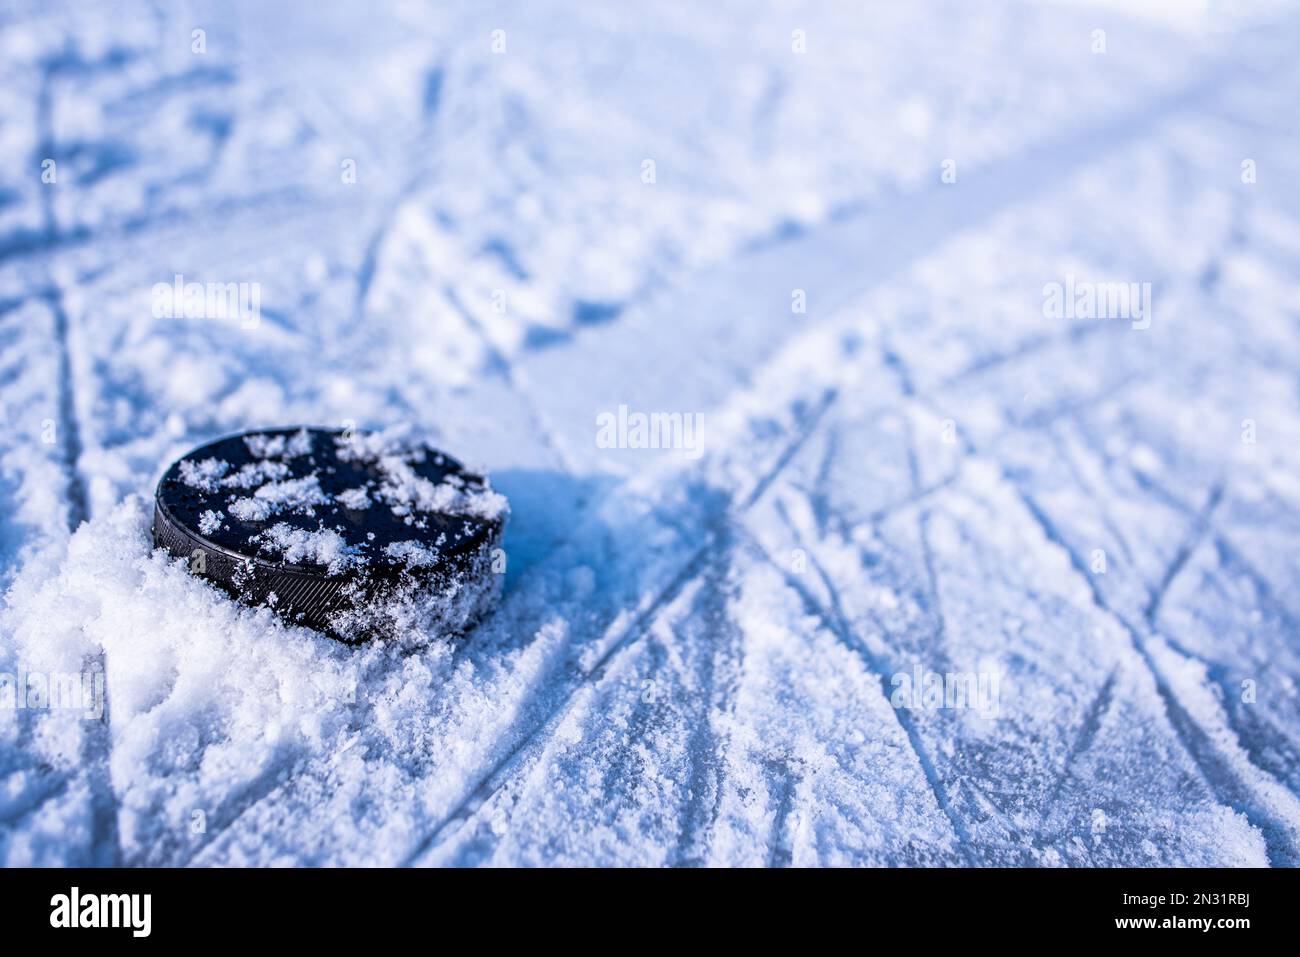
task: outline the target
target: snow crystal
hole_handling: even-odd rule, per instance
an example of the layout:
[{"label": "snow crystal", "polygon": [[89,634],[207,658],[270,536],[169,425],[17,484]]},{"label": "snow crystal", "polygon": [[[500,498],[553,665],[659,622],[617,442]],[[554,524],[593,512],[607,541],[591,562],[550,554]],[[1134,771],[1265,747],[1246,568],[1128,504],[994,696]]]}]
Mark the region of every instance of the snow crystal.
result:
[{"label": "snow crystal", "polygon": [[370,434],[358,433],[336,439],[339,456],[346,461],[358,461],[373,465],[381,477],[369,496],[389,506],[396,516],[410,516],[415,512],[468,516],[488,521],[503,519],[508,512],[507,498],[493,490],[486,479],[467,479],[463,474],[449,473],[438,484],[418,474],[414,466],[424,462],[429,453],[423,445],[408,439],[406,430]]},{"label": "snow crystal", "polygon": [[371,501],[367,490],[362,487],[341,491],[336,497],[337,501],[347,509],[355,511],[363,510],[370,507]]},{"label": "snow crystal", "polygon": [[422,462],[426,446],[413,437],[411,427],[401,424],[380,430],[346,430],[335,438],[337,456],[344,461],[371,463],[388,456],[394,456],[399,458],[418,457]]},{"label": "snow crystal", "polygon": [[251,455],[258,459],[279,458],[294,458],[308,454],[311,450],[311,434],[304,428],[290,435],[271,435],[264,433],[256,433],[245,437],[244,442]]},{"label": "snow crystal", "polygon": [[400,541],[391,543],[384,549],[385,554],[400,560],[410,567],[430,567],[437,564],[439,557],[438,551],[422,543],[415,541]]},{"label": "snow crystal", "polygon": [[326,504],[327,499],[319,484],[319,477],[313,474],[297,479],[268,483],[257,489],[251,497],[232,498],[228,507],[229,512],[240,520],[248,522],[260,522],[286,512],[310,514],[313,506]]},{"label": "snow crystal", "polygon": [[205,535],[210,535],[217,531],[220,527],[224,516],[222,512],[208,509],[204,511],[200,517],[198,523],[199,531]]},{"label": "snow crystal", "polygon": [[184,459],[180,462],[179,474],[182,482],[191,487],[207,492],[211,492],[216,490],[221,479],[230,469],[230,463],[212,458],[196,461]]},{"label": "snow crystal", "polygon": [[265,460],[245,464],[233,473],[227,475],[221,480],[220,486],[228,488],[250,489],[268,482],[281,480],[290,474],[290,468],[285,462]]},{"label": "snow crystal", "polygon": [[308,563],[325,567],[330,575],[337,575],[348,567],[360,563],[362,559],[355,547],[349,547],[341,535],[336,531],[324,528],[313,531],[294,528],[284,523],[277,523],[264,531],[253,536],[251,540],[259,545],[262,551],[289,564],[299,564]]}]

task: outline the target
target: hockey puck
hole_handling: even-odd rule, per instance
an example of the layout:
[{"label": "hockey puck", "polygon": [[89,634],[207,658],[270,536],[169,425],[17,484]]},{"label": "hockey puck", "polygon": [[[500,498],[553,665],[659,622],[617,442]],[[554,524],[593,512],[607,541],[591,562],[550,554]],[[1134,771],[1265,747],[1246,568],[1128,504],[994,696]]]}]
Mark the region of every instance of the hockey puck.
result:
[{"label": "hockey puck", "polygon": [[226,437],[191,451],[170,466],[156,487],[153,544],[186,561],[190,570],[245,603],[269,607],[285,619],[353,644],[369,639],[459,633],[479,619],[496,597],[502,576],[493,569],[508,510],[506,501],[484,477],[468,472],[452,457],[398,434],[299,428],[248,432]]}]

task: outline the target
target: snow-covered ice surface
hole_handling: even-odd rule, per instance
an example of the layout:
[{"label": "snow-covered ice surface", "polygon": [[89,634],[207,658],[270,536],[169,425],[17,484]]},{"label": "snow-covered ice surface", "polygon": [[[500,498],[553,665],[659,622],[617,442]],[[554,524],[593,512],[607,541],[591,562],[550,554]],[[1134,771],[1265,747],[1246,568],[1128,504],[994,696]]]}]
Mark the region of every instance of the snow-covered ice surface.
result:
[{"label": "snow-covered ice surface", "polygon": [[[492,4],[368,5],[68,5],[8,0],[0,20],[0,589],[0,859],[9,864],[582,864],[1295,865],[1300,859],[1300,14],[1289,4],[1085,3]],[[461,641],[352,649],[226,599],[149,548],[152,487],[174,457],[223,433],[292,424],[410,428],[490,475],[512,505],[501,606]],[[155,319],[153,287],[180,275],[194,283],[259,283],[256,316]],[[606,447],[596,422],[620,409],[700,415],[698,444],[673,451]],[[1145,319],[1050,318],[1045,286],[1150,282]],[[977,678],[979,708],[898,694],[916,673]],[[51,707],[41,681],[86,675],[83,707]]]}]

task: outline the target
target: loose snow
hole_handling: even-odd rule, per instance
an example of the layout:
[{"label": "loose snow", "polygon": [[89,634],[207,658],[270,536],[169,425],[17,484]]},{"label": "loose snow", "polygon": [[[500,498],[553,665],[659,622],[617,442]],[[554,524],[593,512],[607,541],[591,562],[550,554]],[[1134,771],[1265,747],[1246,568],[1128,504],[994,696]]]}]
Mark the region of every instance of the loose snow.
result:
[{"label": "loose snow", "polygon": [[361,511],[370,507],[371,501],[366,488],[353,488],[344,491],[336,496],[337,500],[347,509],[355,511]]},{"label": "loose snow", "polygon": [[237,518],[245,521],[260,522],[287,512],[310,515],[314,506],[325,504],[328,499],[320,487],[319,476],[312,474],[300,478],[268,482],[257,487],[251,496],[243,497],[232,496],[229,505],[229,512]]},{"label": "loose snow", "polygon": [[295,458],[311,453],[311,438],[306,429],[301,429],[290,436],[278,435],[274,436],[260,433],[244,437],[244,442],[251,455],[259,459],[276,458],[274,459]]},{"label": "loose snow", "polygon": [[224,516],[222,512],[211,510],[205,510],[200,517],[199,524],[199,530],[202,534],[209,535],[215,532],[221,527]]},{"label": "loose snow", "polygon": [[426,567],[434,565],[438,558],[438,552],[434,549],[419,542],[413,541],[402,541],[389,544],[384,550],[386,554],[400,560],[410,567]]},{"label": "loose snow", "polygon": [[184,483],[196,489],[207,492],[215,491],[219,487],[230,468],[230,463],[213,458],[195,461],[191,460],[185,460],[181,462],[180,469],[181,478]]},{"label": "loose snow", "polygon": [[395,515],[406,517],[410,524],[418,524],[420,512],[472,517],[488,521],[503,519],[509,512],[506,497],[493,490],[487,482],[467,479],[461,474],[449,474],[436,483],[416,473],[414,466],[424,462],[428,454],[423,443],[414,441],[405,427],[373,434],[345,433],[336,440],[339,459],[373,465],[380,474],[379,480],[366,487],[345,491],[347,508],[367,508],[372,498],[388,506]]},{"label": "loose snow", "polygon": [[323,528],[313,531],[294,528],[284,523],[278,523],[254,536],[252,540],[260,545],[260,550],[273,558],[292,564],[308,563],[323,567],[332,575],[337,575],[347,567],[360,561],[361,557],[355,548],[350,548],[342,536],[335,530]]}]

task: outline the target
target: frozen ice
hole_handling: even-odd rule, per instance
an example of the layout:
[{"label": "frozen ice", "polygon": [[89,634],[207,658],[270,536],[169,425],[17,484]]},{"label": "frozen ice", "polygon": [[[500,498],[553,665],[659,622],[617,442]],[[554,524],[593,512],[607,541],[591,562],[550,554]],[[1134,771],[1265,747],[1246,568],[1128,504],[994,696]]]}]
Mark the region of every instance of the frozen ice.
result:
[{"label": "frozen ice", "polygon": [[[1300,21],[1293,3],[1143,4],[919,0],[910,4],[728,3],[666,3],[633,18],[575,2],[556,8],[398,5],[389,12],[245,2],[205,15],[202,53],[187,8],[12,3],[0,28],[0,250],[0,660],[0,863],[174,865],[1300,865],[1300,132]],[[150,544],[153,489],[168,463],[220,435],[301,424],[339,429],[344,453],[386,463],[388,480],[351,491],[349,509],[458,507],[468,518],[512,511],[500,554],[484,550],[471,586],[375,609],[401,638],[351,647],[226,597]],[[293,434],[250,448],[256,468],[195,464],[184,480],[230,500],[227,515],[267,518],[312,506],[312,484],[286,482],[285,460],[306,450]],[[703,416],[701,454],[597,444],[598,418],[621,408]],[[257,312],[159,316],[151,291],[179,281],[257,287]],[[493,477],[490,487],[412,481],[415,436]],[[283,530],[265,536],[284,557],[347,562],[330,529]],[[1046,307],[1067,292],[1132,307],[1120,316]],[[90,690],[53,708],[51,687]]]}]

